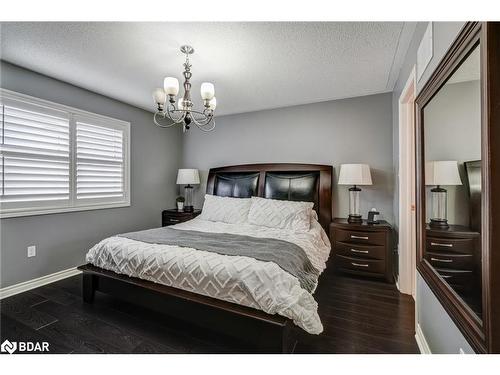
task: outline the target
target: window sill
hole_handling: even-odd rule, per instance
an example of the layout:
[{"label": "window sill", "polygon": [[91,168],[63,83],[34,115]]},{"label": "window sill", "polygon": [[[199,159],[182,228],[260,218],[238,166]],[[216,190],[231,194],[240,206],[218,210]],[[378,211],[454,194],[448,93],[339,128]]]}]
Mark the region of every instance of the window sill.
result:
[{"label": "window sill", "polygon": [[94,210],[103,209],[110,209],[114,208],[127,207],[131,206],[130,201],[125,201],[123,202],[112,203],[106,204],[101,204],[71,207],[51,208],[48,209],[38,208],[28,210],[8,211],[0,213],[0,219],[43,215],[74,212]]}]

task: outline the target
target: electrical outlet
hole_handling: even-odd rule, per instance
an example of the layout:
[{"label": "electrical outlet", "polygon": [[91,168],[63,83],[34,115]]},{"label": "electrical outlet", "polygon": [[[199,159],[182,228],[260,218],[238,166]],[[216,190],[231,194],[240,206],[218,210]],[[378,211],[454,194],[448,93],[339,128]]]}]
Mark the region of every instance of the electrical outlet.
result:
[{"label": "electrical outlet", "polygon": [[27,257],[35,257],[36,255],[36,246],[32,245],[27,247]]}]

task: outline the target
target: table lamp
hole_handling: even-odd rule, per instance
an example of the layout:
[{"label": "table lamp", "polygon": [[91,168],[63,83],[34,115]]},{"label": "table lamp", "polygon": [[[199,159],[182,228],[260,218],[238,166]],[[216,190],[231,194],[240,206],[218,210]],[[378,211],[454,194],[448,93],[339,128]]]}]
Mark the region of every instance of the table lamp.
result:
[{"label": "table lamp", "polygon": [[431,189],[432,199],[432,213],[429,225],[435,228],[448,228],[449,226],[447,222],[447,190],[441,187],[442,186],[462,185],[462,182],[459,173],[457,161],[431,161],[425,163],[425,184],[429,186],[430,185],[435,187]]},{"label": "table lamp", "polygon": [[192,194],[193,186],[190,185],[200,184],[199,173],[197,169],[179,169],[177,177],[177,185],[185,185],[185,200],[184,211],[189,212],[193,212],[194,208],[193,207],[193,192]]},{"label": "table lamp", "polygon": [[349,190],[349,212],[348,223],[362,223],[362,216],[360,212],[360,196],[361,189],[357,186],[362,185],[372,185],[372,182],[369,164],[342,164],[340,169],[338,185],[353,185]]}]

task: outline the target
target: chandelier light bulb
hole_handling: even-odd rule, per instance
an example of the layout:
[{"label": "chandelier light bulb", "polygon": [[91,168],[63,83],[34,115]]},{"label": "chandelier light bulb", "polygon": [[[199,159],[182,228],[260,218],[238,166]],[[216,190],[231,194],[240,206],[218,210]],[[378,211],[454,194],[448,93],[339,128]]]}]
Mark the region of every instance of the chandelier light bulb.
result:
[{"label": "chandelier light bulb", "polygon": [[213,84],[208,82],[204,82],[203,84],[202,82],[201,88],[200,90],[202,99],[206,100],[210,100],[214,97],[215,93],[215,89]]},{"label": "chandelier light bulb", "polygon": [[175,96],[178,94],[179,90],[179,82],[176,78],[172,77],[166,77],[164,80],[164,89],[166,93],[166,94]]},{"label": "chandelier light bulb", "polygon": [[152,95],[156,104],[160,104],[162,105],[165,103],[166,99],[166,95],[165,91],[161,88],[157,88],[153,91]]},{"label": "chandelier light bulb", "polygon": [[215,110],[216,109],[217,101],[215,96],[210,100],[209,104],[209,108],[212,110]]}]

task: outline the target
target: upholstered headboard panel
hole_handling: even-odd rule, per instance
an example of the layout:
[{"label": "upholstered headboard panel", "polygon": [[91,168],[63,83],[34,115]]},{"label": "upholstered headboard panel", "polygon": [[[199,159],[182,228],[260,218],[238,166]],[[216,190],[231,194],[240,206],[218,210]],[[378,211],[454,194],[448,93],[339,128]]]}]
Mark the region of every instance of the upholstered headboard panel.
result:
[{"label": "upholstered headboard panel", "polygon": [[314,203],[314,209],[317,211],[321,225],[327,230],[332,218],[332,166],[304,164],[277,164],[255,164],[231,166],[210,169],[207,184],[207,193],[220,196],[241,197],[259,196],[266,198],[299,201],[309,201]]},{"label": "upholstered headboard panel", "polygon": [[226,173],[222,172],[217,174],[216,173],[214,180],[213,195],[233,197],[246,198],[257,195],[258,188],[259,172],[235,173]]},{"label": "upholstered headboard panel", "polygon": [[300,201],[307,201],[314,202],[316,206],[319,202],[318,181],[319,183],[319,172],[267,172],[265,177],[264,190],[264,197],[274,199]]}]

